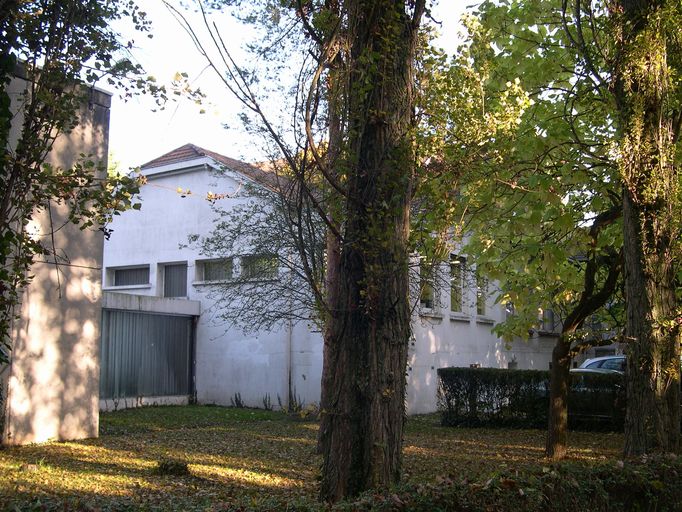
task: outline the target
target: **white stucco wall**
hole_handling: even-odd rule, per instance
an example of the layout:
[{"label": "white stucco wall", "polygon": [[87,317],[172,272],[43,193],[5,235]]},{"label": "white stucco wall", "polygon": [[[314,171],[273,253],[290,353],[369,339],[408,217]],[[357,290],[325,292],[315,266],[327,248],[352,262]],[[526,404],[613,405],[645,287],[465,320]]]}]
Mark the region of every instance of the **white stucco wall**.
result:
[{"label": "white stucco wall", "polygon": [[[110,268],[150,264],[150,281],[149,285],[124,288],[107,286],[105,290],[146,295],[164,295],[160,277],[163,263],[188,262],[188,299],[201,302],[201,313],[196,332],[196,394],[199,402],[229,405],[237,392],[248,406],[262,406],[263,397],[269,395],[272,404],[277,405],[278,395],[285,404],[290,389],[296,393],[296,398],[307,403],[319,402],[323,344],[321,334],[304,322],[267,332],[246,334],[237,329],[227,329],[216,317],[213,303],[208,297],[210,285],[196,283],[196,260],[206,259],[193,247],[179,247],[190,234],[208,235],[212,228],[214,214],[204,197],[209,190],[215,193],[231,193],[239,189],[239,182],[230,177],[219,179],[205,166],[213,161],[206,158],[154,169],[142,191],[142,210],[125,212],[112,223],[113,233],[104,246],[105,285],[111,284]],[[433,412],[436,408],[437,368],[447,366],[468,366],[475,363],[485,366],[505,367],[515,354],[520,368],[548,368],[553,340],[536,340],[530,344],[516,343],[510,351],[490,331],[494,323],[502,319],[503,312],[489,300],[486,318],[477,318],[472,291],[465,296],[464,314],[450,314],[449,291],[440,289],[439,306],[428,316],[414,315],[414,339],[410,347],[408,372],[408,413]],[[224,199],[220,206],[224,208],[241,199]],[[190,167],[195,170],[174,174],[170,171]],[[177,192],[178,188],[193,191],[184,197]]]},{"label": "white stucco wall", "polygon": [[[238,329],[226,327],[216,315],[213,302],[208,296],[212,285],[198,282],[196,261],[207,259],[194,247],[178,247],[186,242],[190,234],[209,235],[215,215],[205,198],[208,191],[231,194],[238,190],[241,184],[229,177],[217,178],[214,172],[202,166],[211,159],[202,159],[191,162],[196,170],[179,174],[163,174],[178,165],[153,169],[147,175],[150,182],[142,188],[142,210],[126,212],[112,223],[113,234],[105,245],[104,268],[106,290],[144,295],[163,295],[163,263],[188,262],[188,299],[201,302],[201,313],[196,332],[196,393],[198,402],[229,405],[237,392],[248,406],[262,406],[263,398],[269,396],[272,404],[277,405],[279,397],[286,404],[289,391],[289,369],[291,361],[291,388],[300,400],[310,403],[319,401],[319,386],[321,371],[321,338],[303,323],[279,328],[270,332],[245,333]],[[150,264],[150,282],[147,286],[111,287],[111,268]],[[221,199],[221,207],[226,208],[244,199]],[[191,195],[177,193],[178,188],[192,191]]]},{"label": "white stucco wall", "polygon": [[[61,256],[58,266],[51,257],[38,257],[30,270],[33,280],[23,291],[17,319],[12,324],[12,348],[9,365],[0,365],[1,393],[7,398],[0,412],[4,417],[0,441],[4,444],[23,444],[56,440],[70,440],[98,436],[99,354],[99,336],[101,309],[101,264],[103,237],[101,232],[93,229],[83,230],[67,222],[69,210],[62,204],[51,203],[51,218],[44,210],[29,220],[29,228],[45,240],[54,226],[65,226],[54,231],[54,251]],[[80,124],[68,134],[62,134],[57,138],[47,159],[54,166],[67,169],[79,160],[81,154],[90,155],[107,167],[110,95],[93,89],[89,104],[82,105],[79,114]],[[21,102],[28,85],[24,80],[14,79],[8,87],[13,111],[21,113],[24,107]],[[15,145],[23,116],[18,115],[12,121],[11,144]]]}]

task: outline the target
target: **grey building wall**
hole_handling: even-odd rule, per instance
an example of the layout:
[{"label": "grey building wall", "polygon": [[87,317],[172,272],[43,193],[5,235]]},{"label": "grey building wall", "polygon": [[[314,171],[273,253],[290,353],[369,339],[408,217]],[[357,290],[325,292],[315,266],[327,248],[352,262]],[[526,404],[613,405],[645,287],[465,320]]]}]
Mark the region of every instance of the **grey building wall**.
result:
[{"label": "grey building wall", "polygon": [[[14,323],[11,362],[2,372],[6,394],[2,440],[6,444],[21,444],[51,440],[68,440],[98,436],[99,342],[101,307],[101,272],[103,237],[101,232],[93,230],[82,231],[69,223],[54,233],[56,250],[68,260],[58,265],[51,261],[38,262],[32,267],[33,281],[24,292],[19,320]],[[49,157],[49,162],[64,169],[72,166],[81,153],[90,154],[106,165],[108,150],[110,95],[93,89],[88,102],[81,107],[79,126],[70,133],[59,136]],[[26,82],[17,79],[10,85],[12,98],[17,111],[21,110],[21,94]],[[59,226],[65,223],[67,212],[64,206],[53,204],[51,208],[52,225]],[[41,214],[31,221],[44,234],[49,233],[49,215]],[[17,116],[13,128],[17,129],[21,121]]]}]

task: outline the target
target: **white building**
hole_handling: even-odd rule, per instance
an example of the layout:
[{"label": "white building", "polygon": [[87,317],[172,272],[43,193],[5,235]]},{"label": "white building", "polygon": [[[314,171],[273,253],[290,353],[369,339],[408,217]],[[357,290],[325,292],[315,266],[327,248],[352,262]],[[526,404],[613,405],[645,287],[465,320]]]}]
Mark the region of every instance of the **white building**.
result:
[{"label": "white building", "polygon": [[[208,193],[233,195],[247,183],[265,185],[271,177],[265,172],[249,165],[188,144],[141,166],[148,181],[141,191],[142,209],[123,213],[111,226],[113,233],[105,243],[104,260],[104,307],[114,315],[125,310],[191,318],[196,330],[186,338],[187,367],[181,365],[188,378],[180,382],[181,400],[194,393],[197,402],[229,405],[239,395],[246,405],[261,406],[267,396],[275,406],[279,396],[284,404],[292,392],[298,401],[319,402],[322,361],[322,338],[307,322],[300,322],[271,331],[245,334],[238,329],[228,329],[216,319],[214,302],[208,297],[211,286],[229,279],[223,267],[202,255],[196,247],[185,245],[190,234],[208,235],[212,229],[215,215],[206,197]],[[551,336],[515,343],[510,350],[490,331],[495,323],[503,320],[504,311],[491,298],[477,301],[477,295],[458,274],[457,266],[465,262],[454,256],[452,271],[454,290],[441,286],[422,295],[421,306],[415,314],[408,366],[408,413],[430,412],[436,410],[437,368],[449,366],[506,367],[513,358],[521,368],[547,369],[555,339]],[[161,398],[140,397],[154,392],[131,386],[126,395],[118,384],[112,384],[101,396],[113,400],[102,404],[107,407],[133,402],[163,402]],[[128,362],[126,378],[143,382],[147,368],[165,369],[154,361],[160,357],[126,348],[115,357],[148,358],[150,363]],[[106,339],[103,343],[103,386],[118,380],[122,362],[114,362],[117,341]],[[247,262],[258,255],[241,254],[234,257],[235,271],[249,269]],[[157,342],[138,341],[146,346],[165,344],[161,327],[154,327]],[[128,320],[108,319],[105,312],[103,332],[120,320],[129,328]],[[245,199],[238,197],[221,198],[223,208]],[[176,354],[185,341],[176,341],[172,353]],[[147,298],[120,297],[119,293],[139,295]],[[171,359],[168,349],[160,359]],[[171,389],[174,385],[162,384],[162,388]]]}]

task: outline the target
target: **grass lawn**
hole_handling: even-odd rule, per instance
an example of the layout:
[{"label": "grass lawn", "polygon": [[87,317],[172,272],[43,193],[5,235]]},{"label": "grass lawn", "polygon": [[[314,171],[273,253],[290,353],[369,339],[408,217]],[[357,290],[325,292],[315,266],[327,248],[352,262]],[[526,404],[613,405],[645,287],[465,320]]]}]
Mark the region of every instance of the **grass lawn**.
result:
[{"label": "grass lawn", "polygon": [[[283,413],[260,410],[200,406],[153,407],[102,414],[100,418],[100,438],[86,441],[42,444],[0,450],[0,510],[21,510],[227,510],[235,502],[266,507],[276,502],[314,503],[321,459],[315,452],[317,423],[293,421]],[[544,431],[532,430],[442,428],[436,415],[409,418],[404,446],[405,481],[415,483],[427,483],[441,479],[484,481],[491,473],[549,466],[543,457]],[[621,433],[572,433],[570,458],[580,464],[593,465],[618,459],[623,441]],[[190,475],[159,475],[157,464],[162,459],[175,459],[189,462]]]}]

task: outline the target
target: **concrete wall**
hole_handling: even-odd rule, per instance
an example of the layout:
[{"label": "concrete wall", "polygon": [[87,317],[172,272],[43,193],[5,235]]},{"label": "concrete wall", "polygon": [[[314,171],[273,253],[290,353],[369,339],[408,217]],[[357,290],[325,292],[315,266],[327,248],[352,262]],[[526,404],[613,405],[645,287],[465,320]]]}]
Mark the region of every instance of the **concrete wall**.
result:
[{"label": "concrete wall", "polygon": [[[196,389],[198,402],[229,405],[236,392],[249,406],[262,406],[263,397],[268,395],[275,406],[278,396],[286,403],[290,382],[297,399],[310,403],[319,402],[323,344],[321,334],[303,321],[271,332],[245,333],[221,324],[216,305],[210,298],[211,285],[197,281],[196,261],[205,258],[195,248],[179,246],[186,243],[188,234],[206,235],[211,232],[215,220],[209,204],[204,198],[207,192],[230,193],[239,189],[239,178],[234,176],[218,179],[206,166],[211,164],[210,159],[199,159],[154,169],[142,191],[142,210],[126,212],[114,220],[112,237],[104,243],[105,290],[144,295],[162,295],[161,273],[163,263],[188,262],[188,298],[201,302],[201,313],[196,332]],[[466,308],[462,313],[450,313],[449,291],[442,287],[437,307],[428,312],[416,310],[413,319],[414,338],[410,348],[408,374],[408,412],[413,413],[433,412],[436,408],[437,368],[447,366],[467,366],[476,363],[482,366],[505,367],[514,356],[522,368],[548,368],[554,339],[537,339],[527,343],[514,343],[509,351],[500,339],[490,332],[494,324],[502,320],[504,312],[489,297],[486,316],[476,316],[474,291],[467,289],[464,301]],[[127,287],[112,287],[113,268],[149,264],[150,276],[149,284]],[[227,199],[220,203],[225,210],[240,199]],[[176,191],[190,189],[193,193],[184,197]]]},{"label": "concrete wall", "polygon": [[[209,298],[212,285],[204,283],[197,274],[197,261],[205,259],[196,248],[179,246],[187,243],[188,234],[208,235],[213,228],[214,214],[205,196],[208,191],[231,194],[240,189],[240,182],[232,175],[218,178],[207,166],[211,159],[200,159],[178,165],[154,169],[147,173],[149,181],[142,189],[142,210],[125,212],[112,223],[113,235],[105,243],[104,266],[105,290],[149,296],[163,296],[163,263],[187,262],[187,299],[201,302],[201,313],[196,332],[196,365],[195,372],[197,400],[201,403],[229,404],[237,392],[249,406],[261,406],[266,394],[275,406],[279,397],[286,405],[289,393],[289,367],[291,371],[292,388],[305,403],[318,402],[322,355],[322,344],[319,334],[311,332],[305,323],[284,326],[269,332],[245,332],[224,325],[218,317],[214,301]],[[148,284],[125,287],[113,286],[113,268],[149,264],[150,276]],[[221,200],[221,207],[226,208],[245,199],[232,198]],[[193,191],[190,195],[177,193],[178,188]]]},{"label": "concrete wall", "polygon": [[[101,274],[102,232],[90,230],[82,231],[68,224],[55,232],[55,246],[59,255],[69,258],[57,266],[50,260],[36,263],[31,270],[34,279],[24,293],[18,321],[14,323],[10,366],[4,370],[7,397],[2,442],[15,444],[94,437],[98,436],[98,410],[99,370],[98,366]],[[80,114],[81,124],[71,133],[58,138],[48,159],[53,165],[68,169],[81,153],[90,154],[105,164],[108,152],[108,136],[110,96],[93,90],[90,103],[83,106]],[[49,216],[44,212],[31,220],[29,227],[42,237],[50,232]],[[53,226],[62,226],[68,214],[63,206],[53,204],[51,209]],[[15,79],[10,90],[17,112],[24,83]],[[14,128],[18,128],[20,119],[16,118]]]}]

